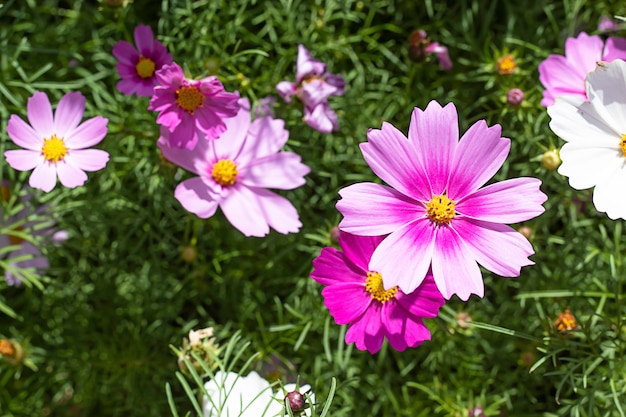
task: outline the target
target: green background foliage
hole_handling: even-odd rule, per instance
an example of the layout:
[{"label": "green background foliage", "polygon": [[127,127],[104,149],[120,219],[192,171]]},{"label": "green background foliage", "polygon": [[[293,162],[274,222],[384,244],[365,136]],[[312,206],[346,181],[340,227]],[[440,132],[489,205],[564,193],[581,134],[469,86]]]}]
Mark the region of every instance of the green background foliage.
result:
[{"label": "green background foliage", "polygon": [[[171,413],[164,385],[170,383],[171,405],[182,415],[193,409],[175,373],[179,367],[170,346],[180,346],[189,329],[214,325],[220,343],[225,344],[236,334],[249,343],[245,351],[255,358],[249,366],[265,373],[277,359],[284,379],[297,377],[312,385],[321,404],[327,398],[333,377],[337,385],[330,416],[464,416],[480,405],[487,416],[624,416],[626,408],[620,399],[626,393],[622,296],[624,284],[622,224],[594,211],[590,192],[570,190],[566,179],[542,166],[541,155],[562,143],[550,132],[536,66],[551,53],[563,53],[564,40],[582,30],[594,34],[600,17],[626,14],[623,3],[615,1],[471,1],[197,0],[138,0],[117,8],[93,1],[17,0],[0,2],[0,151],[14,148],[5,131],[11,113],[24,118],[27,99],[37,90],[46,92],[54,104],[68,91],[81,91],[87,98],[86,118],[101,115],[108,119],[109,134],[100,146],[112,155],[106,168],[90,175],[86,186],[71,190],[58,186],[50,193],[33,192],[37,204],[50,204],[59,228],[68,231],[69,239],[63,245],[42,247],[52,266],[42,277],[29,273],[24,286],[13,288],[0,281],[0,336],[18,341],[27,352],[23,364],[0,363],[0,416],[157,416]],[[456,103],[462,132],[479,119],[502,126],[503,136],[511,138],[511,155],[494,180],[523,176],[539,177],[548,199],[544,215],[525,224],[532,232],[535,266],[523,268],[520,278],[505,279],[484,271],[486,297],[463,303],[453,298],[429,324],[433,340],[418,348],[396,353],[385,344],[376,356],[344,344],[345,327],[336,326],[323,305],[320,286],[310,279],[311,263],[322,247],[332,245],[330,231],[341,219],[335,207],[338,189],[359,181],[378,181],[362,159],[358,144],[365,141],[367,130],[387,121],[406,132],[413,107],[423,108],[432,100]],[[125,97],[114,88],[118,80],[111,49],[121,39],[132,41],[133,28],[140,23],[151,25],[156,36],[194,79],[216,73],[230,92],[236,90],[253,101],[275,93],[276,83],[294,78],[298,43],[346,79],[346,95],[329,100],[339,116],[341,130],[328,136],[303,124],[300,105],[279,103],[275,116],[284,119],[291,136],[286,148],[301,155],[311,171],[303,188],[282,193],[297,206],[303,226],[299,234],[245,238],[219,213],[204,221],[185,211],[172,195],[176,184],[190,175],[163,161],[155,145],[159,133],[155,113],[147,111],[148,98]],[[408,59],[408,38],[414,29],[425,29],[431,39],[447,46],[455,67],[448,73],[440,69],[433,57],[418,64]],[[14,196],[27,185],[29,173],[15,172],[1,160],[1,178],[10,180]],[[552,322],[569,307],[581,329],[559,333]],[[518,64],[512,75],[498,75],[495,62],[509,52]],[[523,89],[527,97],[519,108],[506,104],[506,92],[514,87]],[[17,197],[3,204],[3,220],[21,208]],[[198,251],[194,262],[185,262],[180,252],[189,245]],[[456,319],[460,312],[472,316],[469,328]]]}]

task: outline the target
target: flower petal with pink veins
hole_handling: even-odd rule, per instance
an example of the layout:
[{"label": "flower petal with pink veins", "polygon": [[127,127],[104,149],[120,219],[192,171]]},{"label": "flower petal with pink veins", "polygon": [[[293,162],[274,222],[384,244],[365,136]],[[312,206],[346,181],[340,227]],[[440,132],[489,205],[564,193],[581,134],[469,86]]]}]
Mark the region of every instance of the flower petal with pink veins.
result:
[{"label": "flower petal with pink veins", "polygon": [[313,270],[311,273],[311,278],[323,285],[333,285],[341,282],[359,284],[362,286],[365,281],[368,271],[364,269],[355,267],[355,265],[346,263],[346,256],[343,252],[331,247],[327,247],[322,249],[319,256],[313,260]]},{"label": "flower petal with pink veins", "polygon": [[5,152],[5,157],[9,165],[13,168],[20,171],[26,171],[30,170],[34,168],[38,165],[44,163],[44,158],[40,151],[22,150],[10,150]]},{"label": "flower petal with pink veins", "polygon": [[200,177],[195,177],[184,181],[177,186],[174,193],[175,197],[187,211],[195,214],[201,218],[208,218],[214,215],[219,204],[215,196],[209,193],[208,188],[203,182]]},{"label": "flower petal with pink veins", "polygon": [[527,258],[534,253],[532,246],[525,237],[514,229],[506,225],[485,222],[469,219],[458,219],[453,222],[451,227],[456,231],[472,254],[474,259],[487,270],[504,277],[516,277],[520,275],[521,267],[535,264]]},{"label": "flower petal with pink veins", "polygon": [[65,138],[68,132],[71,132],[79,125],[84,113],[85,107],[85,97],[79,92],[69,92],[62,97],[57,106],[54,117],[54,128],[57,138]]},{"label": "flower petal with pink veins", "polygon": [[339,129],[339,127],[337,115],[327,102],[323,102],[314,107],[305,106],[303,120],[311,127],[323,133],[330,133]]},{"label": "flower petal with pink veins", "polygon": [[369,266],[370,270],[378,272],[382,275],[385,288],[388,289],[396,285],[406,294],[410,294],[421,285],[427,275],[431,262],[433,252],[435,229],[431,223],[430,219],[424,218],[403,226],[385,238],[373,253]]},{"label": "flower petal with pink veins", "polygon": [[71,131],[67,133],[66,137],[64,138],[65,144],[69,149],[83,149],[99,143],[103,140],[107,133],[107,129],[108,119],[99,116],[87,120]]},{"label": "flower petal with pink veins", "polygon": [[85,149],[83,150],[73,150],[66,156],[65,160],[70,164],[82,170],[90,172],[97,171],[105,167],[109,159],[109,154],[103,150],[95,149]]},{"label": "flower petal with pink veins", "polygon": [[421,201],[428,202],[432,197],[431,188],[428,178],[421,165],[415,149],[409,141],[402,133],[389,123],[383,122],[381,129],[370,129],[367,134],[368,142],[359,144],[365,160],[375,174],[392,187],[404,194]]},{"label": "flower petal with pink veins", "polygon": [[489,128],[483,119],[472,125],[465,133],[459,142],[454,160],[447,191],[448,198],[457,201],[475,191],[489,180],[500,168],[508,155],[510,147],[510,140],[501,137],[501,128],[498,124]]},{"label": "flower petal with pink veins", "polygon": [[432,257],[432,271],[435,282],[439,290],[446,299],[450,299],[455,293],[462,301],[467,301],[472,293],[482,297],[484,294],[484,285],[481,273],[473,254],[464,243],[463,240],[452,227],[440,226],[437,229]]},{"label": "flower petal with pink veins", "polygon": [[388,234],[416,219],[424,218],[426,210],[424,205],[387,186],[371,183],[357,183],[342,189],[339,193],[342,199],[337,202],[336,207],[344,217],[339,225],[340,229],[350,233],[371,236],[378,236]]},{"label": "flower petal with pink veins", "polygon": [[46,94],[38,91],[36,91],[33,96],[28,99],[27,108],[27,113],[30,124],[36,132],[38,136],[48,139],[55,133],[52,109],[50,102]]},{"label": "flower petal with pink veins", "polygon": [[456,211],[464,216],[479,220],[498,223],[516,223],[528,220],[537,216],[545,211],[542,205],[548,197],[540,191],[541,180],[533,178],[515,178],[492,184],[477,191],[456,204]]},{"label": "flower petal with pink veins", "polygon": [[263,237],[269,233],[269,226],[265,220],[265,214],[258,200],[258,196],[256,192],[245,186],[236,183],[229,188],[230,194],[220,202],[220,207],[224,214],[231,224],[246,236]]},{"label": "flower petal with pink veins", "polygon": [[29,179],[29,185],[33,188],[41,189],[46,192],[50,191],[55,187],[57,180],[57,176],[56,165],[47,161],[35,167]]},{"label": "flower petal with pink veins", "polygon": [[293,189],[302,185],[306,182],[304,176],[310,172],[310,168],[300,162],[302,157],[292,152],[280,152],[254,160],[239,169],[238,177],[238,181],[248,186],[260,188],[269,188],[285,190]]},{"label": "flower petal with pink veins", "polygon": [[337,323],[341,325],[351,323],[359,319],[366,311],[372,302],[371,295],[366,291],[363,283],[336,283],[328,286],[322,290],[325,305]]},{"label": "flower petal with pink veins", "polygon": [[43,146],[44,141],[44,137],[38,135],[36,131],[29,125],[16,115],[11,115],[7,127],[7,132],[12,141],[19,146],[33,151],[40,152]]},{"label": "flower petal with pink veins", "polygon": [[372,255],[375,249],[386,236],[357,236],[349,233],[341,232],[339,238],[339,243],[345,256],[346,260],[358,268],[363,271],[363,276],[366,276],[369,271],[369,263]]},{"label": "flower petal with pink veins", "polygon": [[294,233],[298,232],[302,225],[299,219],[297,211],[290,201],[284,197],[262,188],[255,188],[250,190],[256,195],[257,203],[264,219],[270,227],[282,234]]},{"label": "flower petal with pink veins", "polygon": [[84,171],[66,161],[59,161],[56,165],[57,174],[62,185],[69,188],[74,188],[83,185],[87,179],[87,176]]},{"label": "flower petal with pink veins", "polygon": [[446,189],[459,138],[458,117],[456,109],[453,103],[448,104],[443,108],[433,99],[424,111],[418,108],[413,110],[408,137],[412,145],[417,151],[424,170],[427,174],[431,187],[431,195],[441,195]]}]

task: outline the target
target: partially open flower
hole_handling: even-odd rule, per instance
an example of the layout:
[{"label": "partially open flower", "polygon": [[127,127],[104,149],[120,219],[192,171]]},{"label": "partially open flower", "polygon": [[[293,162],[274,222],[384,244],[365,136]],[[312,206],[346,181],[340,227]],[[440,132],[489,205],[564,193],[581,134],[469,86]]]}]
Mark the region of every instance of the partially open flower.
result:
[{"label": "partially open flower", "polygon": [[508,75],[513,74],[516,68],[516,63],[514,57],[510,54],[506,54],[498,60],[496,66],[497,70],[500,75]]},{"label": "partially open flower", "polygon": [[183,339],[183,346],[180,350],[178,361],[179,368],[183,373],[190,374],[184,359],[187,359],[191,364],[196,372],[202,375],[206,373],[202,364],[191,354],[192,352],[202,360],[203,364],[214,370],[217,366],[216,359],[221,349],[214,339],[213,332],[213,327],[197,330],[190,329],[188,339]]},{"label": "partially open flower", "polygon": [[565,309],[567,310],[559,315],[558,319],[554,321],[554,328],[560,332],[564,332],[579,329],[580,327],[577,322],[576,319],[569,309]]},{"label": "partially open flower", "polygon": [[0,339],[0,359],[14,365],[18,365],[22,362],[24,355],[21,345],[14,340]]}]

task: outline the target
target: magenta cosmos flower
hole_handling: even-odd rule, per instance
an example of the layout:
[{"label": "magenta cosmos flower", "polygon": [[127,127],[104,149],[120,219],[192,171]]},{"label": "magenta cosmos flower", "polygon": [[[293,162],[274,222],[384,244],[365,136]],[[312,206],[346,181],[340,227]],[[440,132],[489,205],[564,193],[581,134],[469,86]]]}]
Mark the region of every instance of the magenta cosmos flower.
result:
[{"label": "magenta cosmos flower", "polygon": [[534,264],[527,257],[535,252],[525,237],[504,223],[514,223],[531,219],[544,211],[542,204],[547,198],[539,189],[540,180],[532,178],[520,178],[503,181],[478,189],[493,176],[503,163],[509,151],[510,140],[502,137],[499,124],[489,128],[483,120],[477,122],[459,139],[456,107],[451,103],[442,108],[437,102],[431,101],[425,111],[416,108],[413,113],[407,138],[392,125],[383,122],[382,129],[369,129],[368,142],[360,144],[365,160],[375,173],[391,187],[373,183],[354,184],[339,191],[342,199],[336,205],[344,217],[339,226],[341,230],[360,235],[373,236],[389,234],[373,253],[369,268],[385,276],[385,289],[397,285],[406,295],[418,288],[431,268],[438,289],[448,300],[454,293],[466,301],[472,293],[483,296],[484,286],[477,262],[490,271],[503,276],[519,276],[521,266]]},{"label": "magenta cosmos flower", "polygon": [[200,80],[189,80],[185,78],[182,69],[174,63],[165,66],[155,74],[159,85],[154,88],[154,94],[150,102],[149,109],[160,113],[157,118],[157,122],[169,130],[169,144],[174,147],[192,149],[197,145],[199,135],[204,136],[208,139],[216,139],[227,129],[223,119],[235,116],[239,108],[238,101],[238,94],[226,92],[222,84],[214,75]]},{"label": "magenta cosmos flower", "polygon": [[370,258],[384,237],[357,236],[342,232],[339,239],[341,251],[331,247],[324,248],[313,262],[314,269],[310,276],[316,281],[326,286],[322,292],[326,306],[337,323],[350,325],[345,338],[347,344],[354,342],[358,349],[374,353],[378,352],[385,338],[395,350],[403,351],[408,347],[415,347],[430,339],[430,332],[421,319],[436,317],[444,301],[434,282],[432,275],[428,273],[420,286],[410,294],[406,294],[396,286],[386,289],[382,282],[389,279],[371,267]]},{"label": "magenta cosmos flower", "polygon": [[284,81],[277,84],[276,89],[284,100],[289,103],[294,95],[300,98],[304,104],[304,121],[315,129],[324,133],[329,133],[339,129],[337,117],[327,101],[331,95],[338,96],[343,95],[345,90],[345,83],[342,76],[328,73],[325,64],[320,61],[313,59],[310,53],[303,45],[299,45],[297,61],[296,79],[295,83]]},{"label": "magenta cosmos flower", "polygon": [[117,85],[118,90],[127,95],[135,94],[138,96],[152,96],[154,87],[156,83],[155,73],[164,65],[172,63],[172,56],[167,52],[167,48],[161,43],[154,39],[152,29],[146,25],[138,25],[134,31],[134,39],[137,47],[136,49],[129,43],[125,41],[118,42],[114,47],[112,53],[119,61],[116,65],[118,73],[122,79]]},{"label": "magenta cosmos flower", "polygon": [[626,59],[626,39],[609,37],[605,44],[600,36],[590,36],[582,31],[577,38],[567,38],[565,46],[565,56],[552,54],[539,65],[540,81],[546,89],[543,93],[542,105],[547,107],[553,104],[556,97],[565,95],[574,98],[580,103],[587,100],[585,89],[585,77],[594,70],[598,61],[605,61],[610,62],[617,58]]},{"label": "magenta cosmos flower", "polygon": [[284,128],[284,121],[262,116],[250,123],[249,103],[245,99],[236,117],[224,120],[228,129],[218,141],[201,140],[193,151],[185,149],[168,147],[168,130],[162,129],[158,145],[166,159],[198,175],[179,184],[174,194],[184,208],[202,218],[212,217],[219,206],[230,223],[245,235],[261,237],[268,234],[270,227],[281,233],[297,232],[301,226],[296,208],[285,198],[266,189],[271,188],[286,190],[298,187],[305,183],[304,176],[311,170],[301,162],[298,155],[291,152],[279,152],[288,139],[289,133]]},{"label": "magenta cosmos flower", "polygon": [[57,175],[62,185],[71,188],[83,185],[88,178],[84,171],[95,171],[104,168],[109,159],[109,154],[103,150],[85,149],[102,141],[107,132],[108,119],[98,116],[87,120],[80,124],[85,108],[85,99],[80,92],[69,92],[62,97],[53,116],[52,108],[46,93],[36,92],[27,102],[27,113],[30,126],[17,116],[12,114],[8,123],[7,132],[12,141],[25,150],[6,150],[5,156],[9,165],[16,170],[23,171],[34,169],[29,180],[30,186],[48,192],[55,188]]}]

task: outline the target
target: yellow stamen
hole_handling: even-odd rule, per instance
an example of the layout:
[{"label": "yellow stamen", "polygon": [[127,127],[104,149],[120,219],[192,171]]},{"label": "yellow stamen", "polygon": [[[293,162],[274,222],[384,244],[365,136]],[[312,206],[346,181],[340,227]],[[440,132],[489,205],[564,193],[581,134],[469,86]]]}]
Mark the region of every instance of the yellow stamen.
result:
[{"label": "yellow stamen", "polygon": [[138,75],[142,78],[146,79],[152,77],[155,71],[155,62],[150,59],[145,57],[141,55],[136,65],[136,71]]},{"label": "yellow stamen", "polygon": [[235,183],[238,172],[236,164],[232,161],[227,159],[223,159],[215,163],[212,169],[212,178],[218,183],[223,186],[230,186]]},{"label": "yellow stamen", "polygon": [[626,157],[626,134],[622,134],[621,139],[619,144],[624,156]]},{"label": "yellow stamen", "polygon": [[453,200],[448,199],[446,195],[442,194],[443,195],[435,196],[426,204],[427,216],[432,220],[438,224],[449,224],[451,220],[456,215],[455,208],[455,204]]},{"label": "yellow stamen", "polygon": [[391,299],[395,298],[398,291],[398,287],[396,286],[388,290],[385,290],[383,285],[382,276],[379,272],[368,272],[365,287],[366,291],[370,293],[372,298],[382,303],[390,300]]},{"label": "yellow stamen", "polygon": [[497,61],[497,69],[499,74],[504,75],[512,74],[516,68],[516,64],[514,59],[512,55],[507,54],[501,58]]},{"label": "yellow stamen", "polygon": [[185,86],[176,90],[177,103],[179,106],[193,115],[196,109],[203,106],[203,100],[204,96],[197,87],[191,86]]},{"label": "yellow stamen", "polygon": [[42,148],[42,153],[45,159],[48,161],[56,163],[65,157],[67,153],[68,149],[64,144],[64,140],[56,137],[56,135],[52,135],[51,139],[44,139],[44,144]]}]

